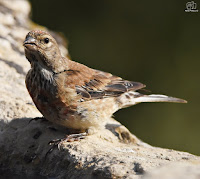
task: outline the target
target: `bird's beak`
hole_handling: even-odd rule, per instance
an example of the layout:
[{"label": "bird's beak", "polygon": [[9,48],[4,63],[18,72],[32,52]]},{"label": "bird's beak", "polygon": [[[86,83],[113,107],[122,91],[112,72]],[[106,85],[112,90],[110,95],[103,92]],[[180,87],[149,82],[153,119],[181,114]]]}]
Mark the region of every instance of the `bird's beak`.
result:
[{"label": "bird's beak", "polygon": [[24,47],[26,44],[35,44],[36,41],[35,38],[34,38],[30,36],[28,37],[27,37],[23,43]]},{"label": "bird's beak", "polygon": [[29,49],[32,50],[36,48],[36,42],[35,38],[34,38],[30,36],[28,37],[27,37],[23,43],[23,45],[24,47]]}]

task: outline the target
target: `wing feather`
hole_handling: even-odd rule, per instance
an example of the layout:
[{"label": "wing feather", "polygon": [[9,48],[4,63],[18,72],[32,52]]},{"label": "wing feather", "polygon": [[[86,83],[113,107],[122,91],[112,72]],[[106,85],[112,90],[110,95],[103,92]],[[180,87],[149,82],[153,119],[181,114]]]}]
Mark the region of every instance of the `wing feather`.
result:
[{"label": "wing feather", "polygon": [[77,62],[71,61],[70,60],[69,67],[68,65],[69,70],[66,70],[66,75],[68,75],[67,82],[66,80],[66,85],[69,87],[75,88],[76,91],[84,100],[97,99],[108,97],[111,97],[118,96],[125,92],[130,91],[135,91],[145,87],[145,85],[139,82],[135,82],[124,80],[122,78],[112,75],[112,74],[101,71],[92,69],[84,65],[76,63]]}]

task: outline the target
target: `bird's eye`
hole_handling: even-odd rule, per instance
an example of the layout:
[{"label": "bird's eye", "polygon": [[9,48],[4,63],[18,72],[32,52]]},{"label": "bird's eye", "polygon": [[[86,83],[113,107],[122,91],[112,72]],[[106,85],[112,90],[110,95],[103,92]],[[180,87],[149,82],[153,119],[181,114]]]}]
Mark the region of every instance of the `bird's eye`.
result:
[{"label": "bird's eye", "polygon": [[49,38],[45,38],[44,41],[46,44],[49,43]]}]

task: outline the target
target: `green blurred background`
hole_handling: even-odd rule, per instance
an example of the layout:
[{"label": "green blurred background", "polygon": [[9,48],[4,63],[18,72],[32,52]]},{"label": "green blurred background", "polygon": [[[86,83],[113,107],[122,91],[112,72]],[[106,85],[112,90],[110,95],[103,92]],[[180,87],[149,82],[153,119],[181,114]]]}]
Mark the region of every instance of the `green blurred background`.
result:
[{"label": "green blurred background", "polygon": [[72,59],[90,67],[113,73],[127,79],[135,81],[139,81],[147,85],[147,89],[151,90],[154,93],[159,93],[182,98],[188,100],[189,104],[145,103],[121,110],[115,113],[115,118],[127,127],[133,133],[144,141],[152,145],[190,152],[194,154],[200,155],[200,110],[199,106],[200,94],[200,84],[199,80],[200,74],[200,8],[198,13],[185,12],[185,5],[187,1],[176,1],[170,0],[162,2],[158,0],[152,1],[142,1],[126,0],[122,1],[112,0],[57,0],[59,1],[51,0],[31,0],[32,6],[32,18],[34,22],[47,27],[52,30],[63,33],[68,40],[69,44],[69,52]]}]

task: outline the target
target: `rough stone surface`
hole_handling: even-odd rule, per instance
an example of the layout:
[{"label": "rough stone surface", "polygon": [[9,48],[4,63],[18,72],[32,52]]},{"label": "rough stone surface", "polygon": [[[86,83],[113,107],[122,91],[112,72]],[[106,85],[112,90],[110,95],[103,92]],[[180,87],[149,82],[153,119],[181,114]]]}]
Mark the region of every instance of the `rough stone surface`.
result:
[{"label": "rough stone surface", "polygon": [[[106,126],[105,129],[94,135],[88,136],[84,140],[68,143],[63,143],[57,147],[50,146],[48,142],[54,139],[62,138],[71,131],[55,125],[47,121],[41,120],[34,120],[30,122],[32,118],[41,116],[33,104],[25,87],[24,78],[30,66],[25,58],[22,43],[27,32],[33,28],[37,28],[37,25],[33,24],[28,17],[30,10],[30,6],[28,2],[23,0],[17,1],[0,0],[0,98],[0,174],[1,178],[86,178],[142,178],[146,179],[159,178],[169,179],[174,178],[180,179],[189,178],[200,178],[200,158],[191,154],[172,150],[153,147],[139,140],[123,126],[115,120],[111,119]],[[54,34],[57,39],[61,44],[60,46],[64,55],[67,55],[67,51],[62,44],[63,40],[58,35]]]}]

